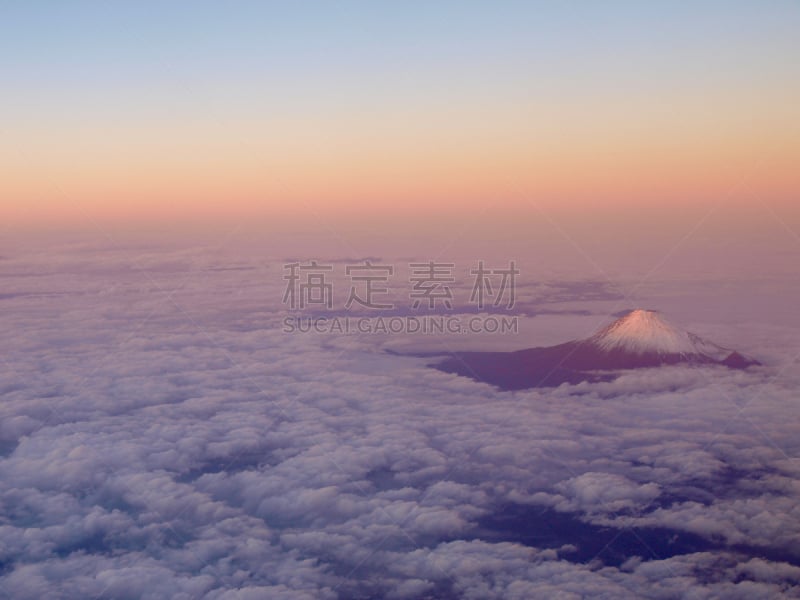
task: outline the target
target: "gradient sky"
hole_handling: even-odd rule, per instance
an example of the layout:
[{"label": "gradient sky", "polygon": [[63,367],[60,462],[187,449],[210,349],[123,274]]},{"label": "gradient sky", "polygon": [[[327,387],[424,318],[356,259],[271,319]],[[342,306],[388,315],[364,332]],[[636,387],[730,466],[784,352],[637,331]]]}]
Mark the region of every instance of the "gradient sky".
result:
[{"label": "gradient sky", "polygon": [[800,3],[792,2],[422,2],[386,3],[364,2],[3,2],[0,6],[0,166],[0,217],[5,223],[66,225],[84,220],[154,222],[182,218],[269,217],[401,214],[413,206],[441,212],[479,210],[488,198],[515,210],[528,211],[527,199],[566,211],[594,213],[633,206],[642,209],[717,201],[733,195],[745,203],[756,197],[786,212],[794,209],[800,189]]}]

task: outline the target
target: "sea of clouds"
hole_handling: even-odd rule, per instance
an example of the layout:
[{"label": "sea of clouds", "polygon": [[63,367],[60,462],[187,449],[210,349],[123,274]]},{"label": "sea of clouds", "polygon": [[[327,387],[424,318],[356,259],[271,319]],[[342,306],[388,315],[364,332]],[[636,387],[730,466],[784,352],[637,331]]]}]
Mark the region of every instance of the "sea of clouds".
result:
[{"label": "sea of clouds", "polygon": [[[738,348],[767,361],[764,367],[744,372],[715,368],[676,367],[630,372],[611,382],[510,393],[428,368],[424,359],[381,352],[389,341],[370,336],[290,335],[281,332],[281,260],[261,257],[235,260],[196,250],[157,251],[133,247],[111,252],[68,245],[58,250],[5,255],[0,262],[0,321],[4,335],[0,363],[0,598],[475,598],[800,598],[800,453],[797,351],[799,322],[769,322],[770,315],[753,315],[752,331],[782,331],[771,346],[756,335],[738,341]],[[608,545],[594,556],[576,560],[576,538],[526,542],[486,526],[508,509],[568,516],[607,533]],[[550,310],[583,307],[586,325],[605,323],[613,296],[585,298],[586,287],[536,283]],[[652,544],[654,530],[668,536],[693,535],[709,544],[689,552],[663,552],[669,541]],[[623,533],[641,546],[623,562],[605,558]],[[529,318],[530,331],[554,329],[545,312]],[[738,331],[721,316],[700,333]],[[544,289],[569,289],[555,300]]]}]

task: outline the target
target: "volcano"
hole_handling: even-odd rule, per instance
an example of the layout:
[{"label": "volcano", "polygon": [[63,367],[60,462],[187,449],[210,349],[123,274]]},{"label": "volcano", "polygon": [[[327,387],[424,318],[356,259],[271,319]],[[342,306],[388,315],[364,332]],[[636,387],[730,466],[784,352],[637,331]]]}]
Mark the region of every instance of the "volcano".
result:
[{"label": "volcano", "polygon": [[586,339],[567,342],[556,346],[532,348],[509,352],[451,352],[432,366],[442,371],[461,375],[508,390],[558,386],[564,383],[607,381],[615,379],[622,370],[680,364],[719,365],[734,369],[744,369],[761,363],[741,354],[708,341],[695,334],[677,328],[665,321],[657,311],[638,309],[628,313]]}]

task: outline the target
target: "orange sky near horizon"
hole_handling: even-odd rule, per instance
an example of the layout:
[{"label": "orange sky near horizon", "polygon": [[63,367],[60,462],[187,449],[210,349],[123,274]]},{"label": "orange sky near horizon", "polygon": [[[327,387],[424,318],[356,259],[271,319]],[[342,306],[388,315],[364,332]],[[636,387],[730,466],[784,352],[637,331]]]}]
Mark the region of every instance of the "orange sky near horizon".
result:
[{"label": "orange sky near horizon", "polygon": [[[477,9],[444,34],[455,8],[440,8],[426,19],[403,14],[399,27],[379,11],[364,18],[381,32],[410,34],[421,49],[415,53],[405,37],[351,39],[353,32],[334,28],[322,18],[312,28],[296,14],[285,15],[298,37],[264,41],[261,30],[241,33],[247,16],[233,19],[238,30],[215,29],[215,11],[204,5],[191,23],[150,31],[153,47],[169,58],[151,56],[136,37],[126,41],[123,29],[88,30],[92,18],[107,26],[112,15],[95,10],[76,15],[73,29],[51,31],[56,41],[20,52],[16,86],[10,86],[0,130],[0,220],[15,227],[79,226],[89,220],[105,223],[283,219],[401,216],[416,209],[445,219],[454,212],[479,212],[487,203],[522,211],[533,201],[565,214],[657,210],[670,205],[712,204],[727,198],[756,199],[792,212],[800,202],[800,79],[790,58],[799,38],[791,36],[792,23],[800,23],[800,11],[764,14],[754,5],[737,15],[710,4],[689,14],[675,9],[614,6],[618,20],[596,21],[595,9],[541,12],[520,8],[518,18]],[[19,16],[41,39],[43,14]],[[268,50],[295,52],[267,64]],[[21,26],[11,46],[31,43]],[[138,14],[130,17],[146,32],[154,25]],[[180,42],[191,46],[193,53],[174,53]],[[306,52],[301,44],[321,44],[317,52]],[[191,25],[209,35],[195,40]],[[525,28],[517,23],[523,15],[532,19]],[[248,40],[245,49],[234,46],[237,38]],[[484,31],[487,18],[496,30]]]},{"label": "orange sky near horizon", "polygon": [[333,217],[339,214],[393,215],[412,207],[443,213],[477,209],[490,199],[503,205],[525,204],[527,197],[568,210],[635,206],[646,210],[649,203],[713,201],[745,191],[778,204],[791,204],[800,194],[800,133],[793,107],[764,106],[748,121],[733,115],[707,114],[697,105],[652,117],[652,107],[624,114],[614,106],[596,107],[590,112],[532,105],[486,118],[479,114],[375,115],[371,116],[331,114],[314,122],[246,120],[223,127],[202,121],[40,124],[35,127],[18,126],[12,137],[20,140],[15,147],[0,142],[6,173],[0,182],[0,218],[12,221],[80,221],[86,214],[103,221],[167,218],[286,217],[311,211]]}]

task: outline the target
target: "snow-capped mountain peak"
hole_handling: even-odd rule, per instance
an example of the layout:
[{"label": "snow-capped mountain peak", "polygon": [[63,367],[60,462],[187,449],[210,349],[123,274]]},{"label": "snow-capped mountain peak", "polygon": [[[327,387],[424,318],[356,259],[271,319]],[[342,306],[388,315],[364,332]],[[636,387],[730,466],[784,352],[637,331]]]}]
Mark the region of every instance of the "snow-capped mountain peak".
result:
[{"label": "snow-capped mountain peak", "polygon": [[701,339],[695,335],[677,328],[665,321],[658,312],[652,310],[636,309],[594,334],[588,341],[603,351],[622,351],[637,354],[681,354],[685,355],[706,354],[717,354],[722,349]]},{"label": "snow-capped mountain peak", "polygon": [[510,390],[556,386],[567,383],[610,381],[616,377],[615,373],[623,370],[683,364],[724,366],[733,369],[744,369],[762,364],[757,361],[669,324],[655,311],[638,309],[630,312],[588,338],[546,347],[537,347],[508,352],[453,352],[434,365],[439,370],[466,376]]}]

